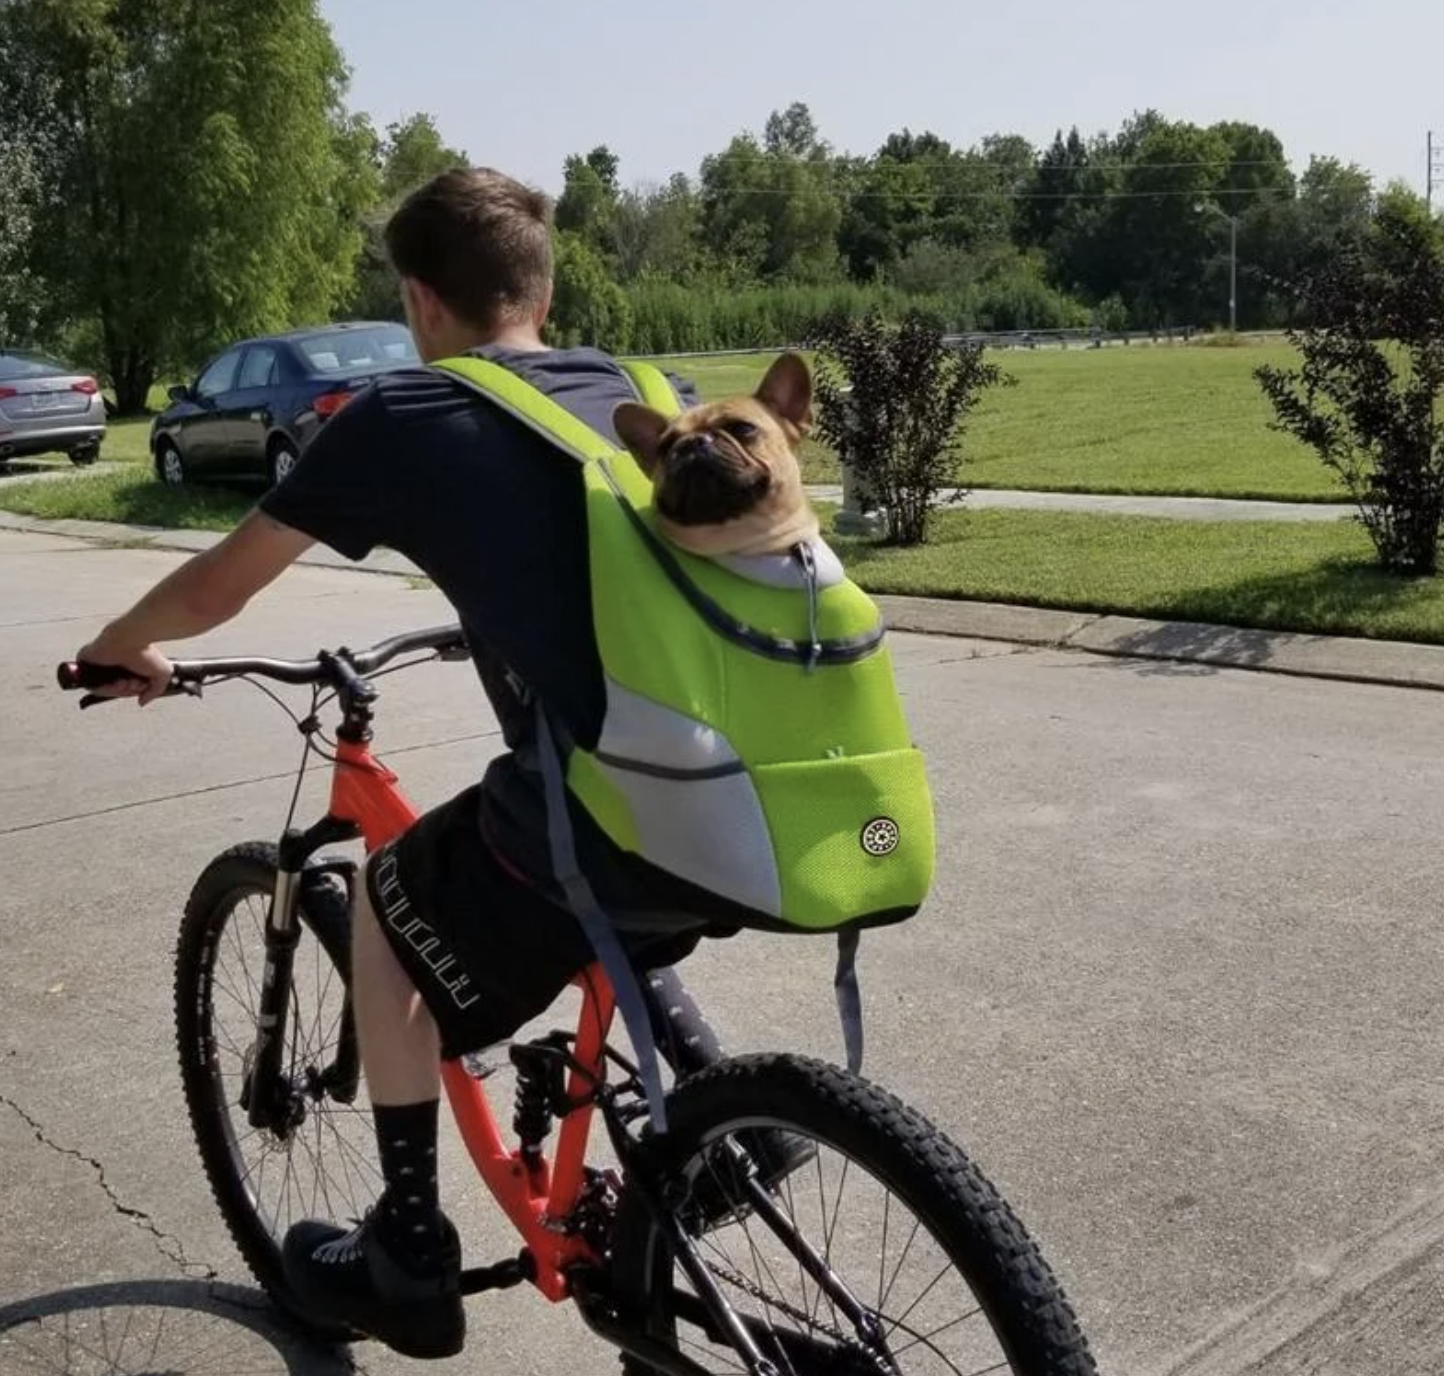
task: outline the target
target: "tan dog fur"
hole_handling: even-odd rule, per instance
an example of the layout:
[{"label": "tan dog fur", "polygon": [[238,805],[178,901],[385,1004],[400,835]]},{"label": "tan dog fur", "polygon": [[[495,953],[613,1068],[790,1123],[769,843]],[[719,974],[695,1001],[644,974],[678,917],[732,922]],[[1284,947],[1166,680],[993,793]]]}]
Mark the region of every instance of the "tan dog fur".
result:
[{"label": "tan dog fur", "polygon": [[819,526],[804,489],[797,450],[812,426],[812,384],[807,365],[797,354],[785,353],[771,366],[754,394],[691,407],[669,422],[660,412],[636,403],[622,403],[614,413],[614,428],[653,485],[660,533],[679,547],[700,556],[777,554],[818,538]]}]

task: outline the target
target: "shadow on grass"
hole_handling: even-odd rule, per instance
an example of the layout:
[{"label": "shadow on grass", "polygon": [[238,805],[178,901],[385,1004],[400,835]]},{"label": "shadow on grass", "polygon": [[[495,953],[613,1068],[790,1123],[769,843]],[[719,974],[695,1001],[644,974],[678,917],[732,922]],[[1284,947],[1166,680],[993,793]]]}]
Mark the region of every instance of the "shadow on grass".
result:
[{"label": "shadow on grass", "polygon": [[115,515],[103,518],[127,523],[178,528],[228,529],[244,517],[254,506],[260,494],[260,488],[250,490],[232,487],[187,485],[175,488],[152,480],[117,489],[113,495]]},{"label": "shadow on grass", "polygon": [[1115,643],[1121,652],[1151,662],[1130,666],[1140,673],[1211,673],[1228,666],[1266,668],[1276,652],[1280,631],[1302,640],[1334,636],[1444,644],[1444,582],[1437,578],[1408,578],[1390,574],[1362,558],[1341,557],[1324,560],[1312,569],[1282,575],[1244,579],[1233,584],[1179,593],[1159,600],[1142,614],[1168,622],[1163,626],[1141,630]]},{"label": "shadow on grass", "polygon": [[65,519],[110,522],[169,529],[229,530],[253,508],[261,490],[190,484],[178,487],[166,486],[140,466],[124,465],[111,470],[68,477],[0,485],[0,507],[42,519]]}]

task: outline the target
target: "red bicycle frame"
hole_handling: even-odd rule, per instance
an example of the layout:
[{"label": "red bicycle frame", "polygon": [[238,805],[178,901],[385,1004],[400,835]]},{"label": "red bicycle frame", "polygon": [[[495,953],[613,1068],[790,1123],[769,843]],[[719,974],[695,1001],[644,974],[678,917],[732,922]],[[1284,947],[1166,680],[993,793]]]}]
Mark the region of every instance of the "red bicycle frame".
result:
[{"label": "red bicycle frame", "polygon": [[[562,1117],[553,1160],[540,1154],[532,1165],[504,1143],[484,1087],[455,1059],[442,1062],[442,1079],[455,1121],[470,1155],[487,1186],[521,1236],[535,1264],[534,1285],[553,1302],[568,1298],[567,1268],[596,1259],[583,1238],[561,1227],[578,1203],[585,1178],[586,1152],[595,1109],[589,1092],[605,1075],[605,1045],[615,1010],[612,987],[600,964],[592,963],[576,977],[583,996],[573,1057],[580,1068],[572,1071],[567,1089],[568,1098],[579,1105]],[[401,834],[417,819],[418,812],[400,789],[398,776],[373,756],[368,745],[340,739],[337,746],[330,798],[330,816],[359,825],[369,852]]]}]

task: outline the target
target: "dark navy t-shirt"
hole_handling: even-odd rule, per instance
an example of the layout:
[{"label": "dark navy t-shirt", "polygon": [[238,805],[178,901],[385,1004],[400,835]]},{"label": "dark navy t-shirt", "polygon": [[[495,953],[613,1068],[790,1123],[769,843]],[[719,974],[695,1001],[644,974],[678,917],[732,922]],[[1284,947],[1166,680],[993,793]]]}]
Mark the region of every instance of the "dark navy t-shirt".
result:
[{"label": "dark navy t-shirt", "polygon": [[[425,572],[451,603],[467,633],[477,667],[513,754],[493,763],[483,783],[482,822],[490,840],[519,867],[538,877],[549,870],[538,778],[530,766],[531,715],[518,691],[520,684],[538,695],[578,745],[595,747],[605,711],[605,688],[592,620],[584,488],[579,463],[463,384],[433,369],[386,373],[325,424],[290,475],[261,499],[265,513],[358,561],[379,545],[399,551]],[[485,347],[474,352],[522,376],[601,434],[615,440],[610,416],[620,402],[638,399],[631,382],[614,361],[595,349],[530,351]],[[685,405],[696,399],[690,387],[674,380]]]}]

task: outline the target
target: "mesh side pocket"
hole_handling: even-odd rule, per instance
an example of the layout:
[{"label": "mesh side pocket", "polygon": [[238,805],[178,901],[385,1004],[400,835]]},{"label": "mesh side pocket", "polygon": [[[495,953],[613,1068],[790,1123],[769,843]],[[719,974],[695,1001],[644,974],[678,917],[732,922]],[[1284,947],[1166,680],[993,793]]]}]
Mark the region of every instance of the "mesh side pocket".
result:
[{"label": "mesh side pocket", "polygon": [[931,885],[935,855],[933,806],[921,752],[912,748],[876,754],[754,767],[752,775],[770,831],[782,887],[782,916],[798,927],[823,930],[872,915],[920,906]]}]

